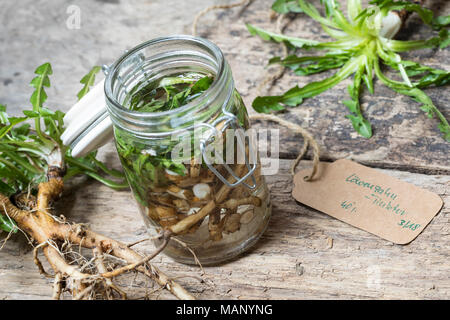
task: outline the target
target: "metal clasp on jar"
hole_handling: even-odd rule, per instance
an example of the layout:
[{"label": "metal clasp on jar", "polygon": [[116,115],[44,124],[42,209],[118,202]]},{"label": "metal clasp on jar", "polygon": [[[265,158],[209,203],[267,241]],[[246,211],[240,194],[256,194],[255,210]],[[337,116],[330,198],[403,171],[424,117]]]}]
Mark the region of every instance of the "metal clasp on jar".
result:
[{"label": "metal clasp on jar", "polygon": [[[83,156],[92,151],[100,147],[113,138],[113,126],[107,112],[105,96],[103,89],[104,81],[101,81],[67,113],[64,119],[68,126],[62,136],[63,144],[71,146],[73,157]],[[228,173],[236,180],[234,183],[229,182],[213,165],[206,153],[207,147],[219,134],[223,134],[230,127],[240,132],[243,128],[239,123],[238,119],[234,114],[227,111],[223,106],[222,111],[223,115],[210,124],[206,123],[200,123],[193,127],[208,127],[211,131],[208,136],[200,141],[200,150],[204,161],[208,168],[225,184],[230,187],[234,187],[243,184],[250,189],[255,189],[257,184],[256,179],[253,174],[257,167],[257,162],[251,164],[245,148],[245,140],[239,135],[237,135],[237,144],[240,151],[244,153],[245,162],[248,172],[242,177],[238,176],[227,163],[222,164]],[[105,75],[108,75],[111,66],[103,65],[102,70]],[[133,58],[142,62],[144,59],[142,54],[138,54]],[[224,124],[219,130],[215,127],[224,120]],[[252,185],[244,182],[251,177]],[[139,69],[144,75],[145,73],[141,63]],[[122,80],[119,76],[118,78],[120,85],[124,87]],[[253,146],[249,143],[249,155]],[[91,105],[89,109],[84,108],[87,104]],[[84,112],[88,109],[88,113]]]},{"label": "metal clasp on jar", "polygon": [[[208,127],[211,131],[209,135],[200,141],[200,148],[203,160],[209,169],[225,184],[230,187],[235,187],[241,184],[243,184],[250,189],[255,189],[257,184],[256,179],[253,173],[254,173],[257,167],[257,163],[250,164],[249,156],[252,151],[252,144],[249,142],[249,154],[247,154],[245,146],[245,140],[240,134],[236,135],[238,147],[244,156],[245,160],[245,164],[248,170],[248,172],[242,177],[238,176],[227,163],[223,163],[224,167],[232,177],[236,180],[234,183],[230,183],[213,165],[206,153],[208,144],[213,142],[215,138],[224,133],[230,127],[238,132],[238,133],[243,131],[242,127],[239,123],[238,118],[233,114],[223,109],[224,116],[220,117],[210,124],[204,123],[196,125],[198,127],[203,126]],[[219,129],[217,129],[217,125],[222,122],[223,121],[226,123]],[[250,176],[253,184],[249,184],[245,182]]]}]

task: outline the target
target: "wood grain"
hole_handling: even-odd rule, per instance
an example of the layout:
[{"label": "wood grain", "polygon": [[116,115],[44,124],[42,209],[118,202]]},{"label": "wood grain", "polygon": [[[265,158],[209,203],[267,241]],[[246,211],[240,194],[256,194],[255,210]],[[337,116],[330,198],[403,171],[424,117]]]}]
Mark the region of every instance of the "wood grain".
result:
[{"label": "wood grain", "polygon": [[[346,157],[376,167],[385,168],[383,172],[438,193],[445,202],[444,208],[416,240],[405,246],[395,245],[295,202],[291,196],[291,178],[288,173],[289,160],[283,160],[280,174],[267,177],[274,205],[273,214],[268,230],[253,249],[238,259],[217,267],[206,268],[207,284],[202,284],[191,278],[179,278],[180,282],[201,298],[239,299],[250,298],[262,299],[375,298],[383,299],[450,298],[449,260],[450,256],[449,161],[449,144],[445,143],[437,129],[437,121],[428,119],[409,98],[397,95],[377,83],[375,95],[366,95],[363,101],[364,112],[375,128],[374,137],[368,140],[357,136],[345,116],[347,111],[340,101],[347,98],[347,80],[331,91],[306,101],[302,106],[288,110],[284,117],[308,128],[320,143],[323,161]],[[112,63],[124,50],[151,38],[176,33],[189,33],[194,14],[209,4],[232,2],[227,0],[157,1],[96,1],[82,0],[75,2],[81,9],[81,29],[71,30],[66,27],[68,1],[42,1],[38,6],[31,0],[17,2],[5,1],[0,2],[0,103],[5,104],[16,114],[28,106],[32,89],[28,85],[37,66],[47,61],[52,62],[54,72],[46,106],[67,111],[76,100],[76,94],[81,87],[78,81],[93,65]],[[279,47],[250,36],[244,25],[245,21],[274,31],[276,24],[268,19],[271,0],[256,0],[244,9],[237,8],[230,11],[214,11],[202,18],[198,33],[216,43],[222,48],[232,68],[237,87],[249,107],[257,94],[256,88],[266,73],[265,66],[268,58],[281,52]],[[129,243],[147,236],[130,192],[115,192],[90,180],[81,179],[67,188],[63,199],[57,206],[58,213],[64,214],[72,221],[87,223],[95,230]],[[0,299],[46,299],[51,297],[51,281],[39,275],[33,263],[29,246],[21,233],[12,237],[0,253]],[[449,71],[450,54],[448,50],[425,50],[410,54],[407,58]],[[313,39],[326,40],[319,26],[306,17],[301,17],[287,28],[287,33]],[[165,256],[158,256],[154,262],[172,276],[199,275],[199,269],[175,263]],[[300,148],[302,139],[281,129],[281,157],[291,160]],[[446,87],[426,91],[448,119],[450,115],[450,93]],[[431,36],[432,32],[412,17],[400,37],[405,40]],[[322,79],[326,74],[303,79],[288,73],[272,88],[273,95],[297,84],[303,85],[312,79]],[[155,288],[138,278],[131,276],[120,281],[122,285],[131,286],[132,298],[139,298]],[[100,153],[110,164],[119,167],[116,155],[110,144]],[[442,14],[450,12],[450,2],[442,0],[433,1],[433,9]],[[162,290],[151,294],[151,298],[173,298]],[[143,244],[137,248],[147,253],[152,250],[151,245]],[[268,123],[254,123],[261,127],[276,126]]]},{"label": "wood grain", "polygon": [[[231,2],[226,0],[202,1],[99,1],[79,0],[77,4],[81,11],[81,29],[67,29],[66,21],[69,16],[66,11],[70,3],[66,1],[44,2],[37,7],[32,0],[24,0],[19,3],[4,1],[0,4],[0,45],[0,53],[2,60],[0,67],[0,101],[17,112],[27,106],[32,90],[28,85],[33,76],[32,71],[46,60],[53,63],[54,74],[51,79],[53,86],[48,92],[49,98],[47,105],[67,111],[76,100],[76,94],[81,87],[78,81],[93,65],[110,64],[121,55],[123,51],[149,39],[170,34],[189,34],[194,15],[207,5]],[[362,102],[364,113],[374,126],[374,135],[370,140],[358,136],[345,116],[348,110],[340,101],[348,99],[347,86],[351,80],[346,80],[333,89],[306,101],[300,106],[289,110],[283,117],[307,127],[320,142],[323,158],[331,160],[346,157],[374,166],[437,174],[450,172],[449,145],[443,140],[437,127],[438,121],[427,117],[419,108],[419,104],[406,97],[394,93],[379,83],[375,83],[375,95],[366,93]],[[249,34],[244,23],[250,23],[275,31],[275,22],[269,19],[271,0],[254,0],[248,6],[227,11],[220,10],[211,12],[200,20],[199,34],[218,44],[225,54],[233,70],[236,86],[240,90],[249,109],[253,100],[257,95],[256,88],[266,75],[265,67],[269,58],[282,52],[279,45],[266,42]],[[300,15],[286,30],[287,34],[324,41],[328,39],[321,30],[320,26],[308,17]],[[407,54],[406,58],[446,70],[450,70],[450,49],[441,50],[422,50]],[[288,72],[271,90],[272,94],[281,93],[295,85],[304,85],[312,80],[322,79],[330,74],[320,74],[309,77],[299,77]],[[431,37],[434,33],[414,16],[409,19],[404,31],[397,37],[401,39],[415,39]],[[450,117],[450,91],[445,88],[434,88],[425,90],[446,117]],[[282,157],[294,158],[299,149],[299,138],[282,129],[281,134],[283,141]],[[428,3],[439,14],[450,14],[450,1],[436,0]]]},{"label": "wood grain", "polygon": [[[282,160],[280,174],[265,177],[270,187],[273,204],[273,215],[266,232],[254,248],[234,261],[218,266],[205,268],[207,284],[201,284],[196,279],[183,278],[177,279],[202,299],[334,299],[364,299],[369,298],[392,299],[450,299],[449,259],[450,255],[450,238],[449,177],[408,173],[394,170],[380,170],[385,173],[440,194],[445,203],[444,208],[411,244],[404,246],[393,244],[298,203],[291,196],[291,177],[288,172],[290,160]],[[89,224],[92,229],[122,241],[130,243],[146,237],[146,233],[134,202],[129,192],[113,191],[95,182],[88,180],[67,188],[63,199],[57,206],[58,213],[64,213],[70,220]],[[30,253],[22,235],[18,234],[11,238],[0,253],[0,298],[15,299],[45,299],[51,296],[51,282],[38,274]],[[158,256],[153,263],[172,276],[199,275],[200,269],[176,263],[165,256]],[[131,297],[138,298],[144,295],[146,285],[140,278],[133,282],[133,276],[121,280],[121,285],[133,284]],[[149,243],[137,246],[141,252],[150,253],[154,247]],[[152,298],[173,298],[165,293],[160,296],[153,294]],[[304,161],[300,168],[311,166],[310,161]]]},{"label": "wood grain", "polygon": [[[420,105],[409,98],[395,93],[375,80],[375,94],[364,92],[364,97],[361,101],[365,116],[373,124],[374,136],[370,139],[365,139],[355,132],[349,120],[344,117],[349,113],[341,101],[348,99],[347,86],[352,82],[348,78],[334,88],[306,101],[301,105],[288,110],[282,117],[308,128],[321,145],[322,158],[332,160],[347,157],[375,167],[386,167],[417,172],[450,174],[449,144],[444,141],[437,127],[438,120],[429,118],[419,109]],[[199,29],[200,34],[217,43],[225,53],[232,67],[237,87],[242,93],[248,107],[257,95],[256,89],[268,72],[274,72],[276,68],[266,68],[268,58],[282,54],[279,45],[263,41],[257,37],[249,35],[244,23],[250,23],[275,32],[275,21],[270,21],[267,1],[255,1],[244,11],[239,14],[237,10],[228,13],[218,12],[205,17],[203,21],[205,26]],[[301,16],[288,25],[285,34],[322,41],[329,41],[321,29],[320,25],[307,17]],[[450,50],[421,50],[404,55],[405,59],[416,61],[433,67],[450,70],[450,51]],[[269,94],[279,94],[296,85],[302,86],[312,81],[320,80],[330,76],[333,72],[304,77],[295,76],[291,71],[287,71],[271,90]],[[418,17],[411,17],[399,38],[412,40],[431,37],[433,33],[429,28],[420,23]],[[446,117],[450,118],[450,91],[446,88],[429,88],[426,92]],[[299,137],[291,134],[285,129],[281,130],[282,144],[281,157],[294,159],[300,148]],[[433,7],[439,14],[450,13],[450,1],[433,1]],[[264,122],[260,127],[267,127]]]}]

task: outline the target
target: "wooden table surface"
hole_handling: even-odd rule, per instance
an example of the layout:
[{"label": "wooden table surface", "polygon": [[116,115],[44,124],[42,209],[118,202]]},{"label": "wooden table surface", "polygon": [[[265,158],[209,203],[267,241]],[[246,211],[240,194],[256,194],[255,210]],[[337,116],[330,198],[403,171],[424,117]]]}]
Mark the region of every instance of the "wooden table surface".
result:
[{"label": "wooden table surface", "polygon": [[[408,245],[396,245],[298,203],[291,197],[292,179],[288,172],[289,164],[301,148],[302,138],[281,128],[281,169],[278,175],[266,176],[273,203],[273,215],[266,233],[252,250],[231,262],[219,266],[205,268],[205,284],[184,275],[200,275],[199,268],[179,264],[160,254],[153,262],[200,298],[239,299],[368,299],[450,299],[450,177],[449,144],[443,140],[437,128],[437,119],[430,120],[410,98],[397,95],[377,82],[374,96],[366,94],[362,102],[364,113],[374,126],[374,136],[368,140],[357,135],[346,117],[347,109],[339,102],[347,98],[346,86],[351,82],[345,81],[335,88],[305,102],[302,106],[290,109],[283,117],[308,128],[319,142],[323,162],[347,157],[439,194],[444,201],[444,207],[418,238]],[[69,29],[66,23],[69,16],[67,10],[73,1],[4,1],[0,3],[0,100],[15,115],[28,106],[32,88],[28,86],[36,67],[47,61],[52,63],[54,73],[51,77],[52,86],[48,91],[47,107],[67,111],[76,100],[76,94],[81,87],[78,81],[93,65],[110,64],[125,50],[151,38],[172,34],[189,34],[194,15],[207,5],[233,2],[225,0],[204,1],[80,0],[76,2],[81,14],[81,29]],[[275,23],[269,19],[270,0],[255,0],[248,6],[227,11],[214,11],[203,17],[199,26],[199,34],[220,46],[232,68],[236,84],[248,107],[256,95],[256,88],[265,75],[267,59],[281,52],[280,47],[250,36],[245,27],[246,21],[274,31]],[[113,191],[91,180],[80,179],[67,187],[63,199],[57,205],[57,210],[73,221],[89,224],[92,229],[125,242],[132,242],[147,236],[130,191]],[[22,235],[18,234],[11,238],[0,252],[0,299],[47,299],[51,297],[51,280],[40,275],[32,259],[31,249]],[[405,56],[424,64],[450,70],[450,50],[421,50]],[[289,24],[286,33],[319,40],[324,38],[319,25],[304,16]],[[420,24],[416,17],[411,17],[399,39],[416,39],[430,36],[433,32]],[[447,88],[425,90],[446,117],[450,118],[450,92]],[[277,94],[296,84],[303,85],[314,79],[322,79],[324,75],[304,78],[287,73],[270,91]],[[141,279],[132,277],[122,281],[134,299],[153,289]],[[114,147],[110,144],[101,150],[101,158],[114,166],[119,166]],[[450,12],[450,2],[443,0],[430,1],[432,8],[441,14]],[[173,298],[164,291],[156,291],[151,298]],[[151,252],[152,245],[139,245],[140,252]],[[276,125],[255,122],[256,128]],[[303,161],[301,167],[311,166],[310,161]]]}]

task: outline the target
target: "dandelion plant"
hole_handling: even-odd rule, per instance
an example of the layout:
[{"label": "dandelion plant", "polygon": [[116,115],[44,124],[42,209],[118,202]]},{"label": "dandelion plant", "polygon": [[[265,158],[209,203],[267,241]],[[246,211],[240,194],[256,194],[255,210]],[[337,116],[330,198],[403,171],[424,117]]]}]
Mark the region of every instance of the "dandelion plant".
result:
[{"label": "dandelion plant", "polygon": [[[63,121],[64,113],[58,110],[53,111],[43,106],[48,98],[45,89],[50,87],[50,76],[53,72],[50,63],[44,63],[35,70],[35,76],[29,84],[35,89],[30,99],[31,108],[23,111],[24,116],[18,117],[9,116],[5,106],[0,104],[0,193],[9,196],[23,192],[33,192],[37,185],[47,179],[47,172],[50,167],[64,168],[65,172],[64,178],[67,180],[76,175],[85,174],[115,189],[120,189],[128,186],[122,173],[116,170],[107,168],[105,164],[96,159],[96,152],[91,153],[84,157],[75,159],[71,155],[70,148],[62,144],[60,137],[64,130],[64,125]],[[84,85],[77,97],[81,99],[89,90],[95,80],[95,75],[101,68],[95,67],[80,81]],[[0,229],[9,232],[14,229],[14,224],[4,216],[0,214]],[[29,121],[34,122],[34,129]]]},{"label": "dandelion plant", "polygon": [[[33,260],[41,273],[47,277],[54,277],[53,292],[53,299],[60,299],[66,291],[75,299],[114,299],[118,297],[126,299],[127,295],[113,280],[119,276],[129,272],[139,272],[181,299],[195,299],[192,295],[168,276],[148,262],[163,250],[163,245],[149,256],[144,257],[125,244],[92,231],[86,225],[67,222],[63,214],[55,214],[51,208],[53,203],[58,200],[63,192],[65,181],[79,174],[87,175],[114,189],[127,188],[127,184],[122,173],[108,167],[96,158],[96,153],[91,153],[81,158],[72,158],[70,148],[62,144],[60,135],[64,132],[63,112],[51,110],[43,107],[48,97],[44,89],[50,87],[51,64],[46,63],[35,69],[36,76],[30,83],[35,89],[30,100],[32,108],[24,111],[24,117],[12,117],[7,114],[5,105],[0,105],[0,231],[12,233],[20,229],[34,246]],[[80,100],[94,83],[96,74],[101,68],[95,67],[80,81],[84,86],[78,94]],[[38,250],[43,253],[54,273],[50,274],[39,260]],[[108,262],[106,255],[115,257],[114,264]],[[166,237],[163,243],[167,244],[170,237]],[[3,244],[9,239],[8,235]],[[81,248],[88,249],[82,252]],[[30,123],[34,123],[34,129]]]},{"label": "dandelion plant", "polygon": [[[251,34],[259,36],[264,40],[287,44],[291,48],[300,48],[306,50],[324,51],[323,55],[290,55],[284,58],[276,57],[270,59],[269,64],[278,64],[290,68],[296,75],[305,76],[333,69],[338,69],[332,76],[320,81],[312,82],[302,87],[296,86],[280,95],[257,97],[253,102],[253,108],[259,113],[268,113],[280,111],[300,104],[306,99],[317,95],[333,87],[345,79],[353,75],[353,83],[347,87],[351,99],[342,102],[350,112],[347,116],[358,133],[367,138],[372,137],[372,126],[364,116],[360,104],[363,84],[370,93],[374,93],[373,79],[377,78],[380,82],[398,93],[409,96],[421,104],[421,108],[430,118],[437,117],[440,122],[438,126],[446,141],[450,141],[450,127],[447,120],[423,89],[433,85],[440,86],[447,84],[450,78],[450,72],[429,67],[413,61],[403,60],[399,53],[426,48],[446,48],[450,43],[450,39],[446,28],[450,22],[449,16],[433,18],[433,12],[418,4],[405,1],[383,0],[372,0],[367,8],[363,9],[360,0],[347,0],[347,15],[346,17],[335,0],[321,0],[326,15],[321,15],[317,8],[305,0],[276,0],[272,8],[280,13],[302,12],[321,24],[323,31],[336,40],[328,42],[324,42],[288,36],[270,32],[250,24],[246,25]],[[436,37],[425,40],[404,41],[392,39],[401,27],[402,21],[399,17],[399,12],[415,12],[425,24],[437,31]],[[385,68],[392,68],[400,75],[401,81],[393,80],[385,74]]]}]

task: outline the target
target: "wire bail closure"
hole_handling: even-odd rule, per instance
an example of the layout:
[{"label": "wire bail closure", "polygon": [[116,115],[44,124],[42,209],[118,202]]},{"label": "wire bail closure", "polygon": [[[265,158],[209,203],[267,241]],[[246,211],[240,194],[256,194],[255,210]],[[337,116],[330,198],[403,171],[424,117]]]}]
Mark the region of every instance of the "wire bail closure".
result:
[{"label": "wire bail closure", "polygon": [[[209,169],[225,184],[230,187],[235,187],[243,183],[248,188],[252,190],[256,188],[256,179],[253,173],[254,173],[257,167],[257,163],[250,164],[249,157],[246,152],[245,143],[245,139],[239,133],[243,131],[243,129],[235,115],[223,109],[224,116],[218,118],[211,124],[201,123],[196,126],[207,126],[212,132],[205,139],[200,140],[200,148],[203,160]],[[222,164],[230,175],[236,180],[234,183],[230,183],[213,165],[207,155],[207,146],[217,137],[221,136],[229,126],[235,130],[237,129],[238,135],[236,135],[238,148],[243,152],[245,160],[245,164],[248,170],[248,172],[242,177],[238,176],[226,162]],[[219,131],[216,127],[221,121],[225,121],[225,124]],[[252,180],[252,185],[245,182],[250,176]],[[252,153],[252,146],[249,142],[249,155]]]},{"label": "wire bail closure", "polygon": [[[206,138],[202,138],[200,142],[200,150],[204,161],[207,166],[223,183],[232,188],[242,184],[251,190],[255,189],[257,184],[254,174],[257,167],[256,163],[251,164],[245,148],[245,138],[240,133],[244,130],[240,124],[237,117],[232,113],[227,111],[225,104],[222,108],[223,115],[210,124],[206,123],[202,123],[194,125],[194,129],[197,127],[207,127],[212,131]],[[106,101],[102,101],[101,105],[97,106],[92,116],[87,119],[84,117],[82,123],[79,123],[81,110],[81,105],[75,107],[71,114],[67,113],[65,119],[72,129],[66,131],[62,137],[64,144],[71,146],[72,150],[72,155],[76,157],[83,156],[89,152],[101,146],[113,138],[112,134],[113,130],[112,122],[106,109]],[[227,163],[222,164],[226,170],[236,181],[231,183],[214,167],[207,154],[207,148],[215,139],[223,134],[229,128],[235,129],[236,134],[238,150],[243,153],[248,171],[243,177],[239,177]],[[105,100],[102,81],[98,86],[97,92],[90,93],[90,97],[83,97],[82,100],[100,99]],[[109,74],[111,66],[103,65],[102,70],[105,76]],[[222,121],[226,122],[219,131],[216,127]],[[252,144],[249,142],[249,156],[252,151]],[[251,176],[252,184],[244,182]],[[118,78],[119,81],[122,85],[122,79]]]}]

